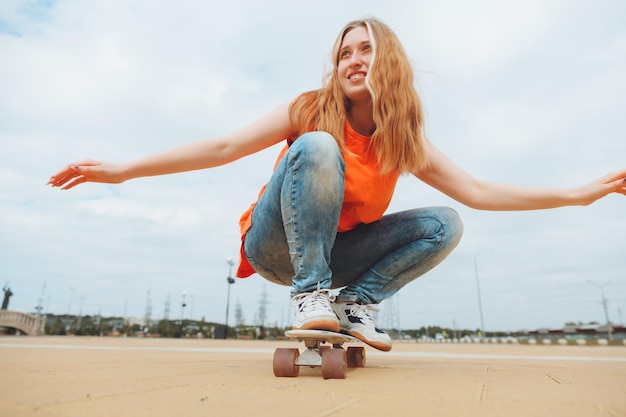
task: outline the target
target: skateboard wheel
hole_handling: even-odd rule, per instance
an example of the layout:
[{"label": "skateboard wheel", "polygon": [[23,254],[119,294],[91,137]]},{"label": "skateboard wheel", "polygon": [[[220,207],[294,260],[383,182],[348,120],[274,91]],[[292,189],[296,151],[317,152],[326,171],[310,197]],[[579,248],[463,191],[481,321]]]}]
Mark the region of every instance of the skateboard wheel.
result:
[{"label": "skateboard wheel", "polygon": [[324,379],[345,379],[347,370],[347,355],[345,350],[333,348],[322,351],[322,375]]},{"label": "skateboard wheel", "polygon": [[294,364],[299,356],[299,350],[291,348],[276,348],[273,361],[273,369],[275,377],[297,377],[299,373],[299,366]]},{"label": "skateboard wheel", "polygon": [[364,347],[358,347],[352,346],[347,348],[347,366],[351,368],[364,367],[366,362],[366,355]]}]

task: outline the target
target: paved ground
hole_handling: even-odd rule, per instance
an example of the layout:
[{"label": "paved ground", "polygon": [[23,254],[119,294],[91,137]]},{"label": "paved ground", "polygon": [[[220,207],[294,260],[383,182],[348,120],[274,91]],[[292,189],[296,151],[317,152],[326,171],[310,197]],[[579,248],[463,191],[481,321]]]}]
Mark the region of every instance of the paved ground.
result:
[{"label": "paved ground", "polygon": [[319,368],[302,368],[299,378],[275,378],[272,371],[273,350],[277,347],[300,347],[296,342],[50,337],[0,337],[0,416],[15,417],[32,416],[53,417],[66,416],[149,417],[172,416],[387,416],[507,416],[596,416],[609,417],[626,416],[626,347],[479,345],[455,345],[399,343],[388,354],[367,348],[367,368],[350,369],[346,380],[323,380]]}]

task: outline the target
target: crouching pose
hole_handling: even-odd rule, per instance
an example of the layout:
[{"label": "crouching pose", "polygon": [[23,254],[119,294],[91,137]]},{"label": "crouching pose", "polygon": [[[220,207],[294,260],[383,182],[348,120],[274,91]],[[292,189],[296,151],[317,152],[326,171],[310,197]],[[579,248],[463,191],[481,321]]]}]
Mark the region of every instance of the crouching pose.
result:
[{"label": "crouching pose", "polygon": [[[256,201],[240,218],[242,245],[237,277],[245,277],[257,273],[269,281],[292,288],[292,303],[296,308],[293,329],[315,329],[347,332],[375,348],[386,351],[391,349],[391,338],[374,323],[371,312],[376,305],[443,261],[459,242],[464,229],[457,213],[446,207],[419,208],[385,215],[400,174],[410,174],[469,207],[486,210],[530,210],[589,204],[611,193],[626,194],[626,169],[608,175],[587,185],[571,189],[552,189],[521,187],[477,180],[452,162],[425,138],[421,103],[414,86],[413,70],[400,42],[390,28],[375,18],[350,22],[341,30],[332,51],[333,66],[321,89],[304,93],[248,126],[230,134],[193,143],[129,163],[113,164],[87,160],[70,164],[52,177],[48,183],[66,190],[84,182],[120,183],[133,178],[202,169],[223,165],[286,140],[271,177]],[[331,289],[340,289],[336,296],[331,295]]]}]

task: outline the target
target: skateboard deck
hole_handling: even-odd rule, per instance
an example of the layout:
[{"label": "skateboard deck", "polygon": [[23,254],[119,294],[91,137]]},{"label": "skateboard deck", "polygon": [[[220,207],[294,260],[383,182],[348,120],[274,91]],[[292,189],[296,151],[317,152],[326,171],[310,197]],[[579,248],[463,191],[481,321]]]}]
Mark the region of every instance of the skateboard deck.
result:
[{"label": "skateboard deck", "polygon": [[347,334],[323,330],[291,330],[285,332],[285,335],[291,339],[298,340],[304,342],[307,347],[312,341],[313,345],[317,342],[322,343],[326,343],[340,346],[344,343],[349,342],[356,342],[359,340],[354,337]]},{"label": "skateboard deck", "polygon": [[320,330],[291,330],[284,333],[288,338],[304,342],[305,348],[302,352],[294,348],[279,348],[275,351],[273,364],[274,374],[278,377],[297,377],[301,366],[322,367],[322,376],[326,379],[342,379],[346,377],[347,367],[365,367],[365,349],[361,346],[349,346],[346,350],[341,346],[345,343],[352,342],[358,342],[358,339],[346,334]]}]

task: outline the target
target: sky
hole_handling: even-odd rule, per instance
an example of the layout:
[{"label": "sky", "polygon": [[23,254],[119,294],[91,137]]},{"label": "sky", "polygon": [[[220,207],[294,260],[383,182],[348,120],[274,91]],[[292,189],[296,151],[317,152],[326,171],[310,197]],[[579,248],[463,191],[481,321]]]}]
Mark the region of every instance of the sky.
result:
[{"label": "sky", "polygon": [[[424,103],[428,138],[461,167],[479,179],[512,184],[556,188],[578,187],[626,165],[626,135],[623,121],[626,108],[626,3],[619,1],[373,1],[247,1],[211,2],[188,0],[176,2],[104,0],[32,1],[10,0],[0,4],[0,284],[12,288],[9,310],[33,312],[39,304],[45,313],[143,317],[150,305],[152,318],[191,318],[224,323],[228,291],[229,259],[239,259],[238,220],[270,176],[279,147],[273,147],[223,167],[167,176],[136,179],[119,185],[85,184],[65,192],[45,185],[49,177],[67,164],[87,158],[120,163],[238,129],[305,91],[320,87],[338,31],[351,20],[374,15],[392,27],[402,42],[416,70],[416,87]],[[382,327],[419,328],[426,325],[474,329],[481,327],[480,307],[487,332],[562,327],[565,322],[606,322],[601,297],[606,296],[609,319],[618,324],[626,312],[625,197],[613,194],[589,206],[526,212],[488,212],[469,209],[411,177],[402,177],[388,211],[443,204],[458,210],[465,224],[464,237],[455,251],[440,265],[383,303],[377,320]],[[254,276],[236,281],[230,288],[230,325],[239,306],[246,324],[257,324],[264,292],[267,297],[265,324],[290,325],[289,290]]]}]

